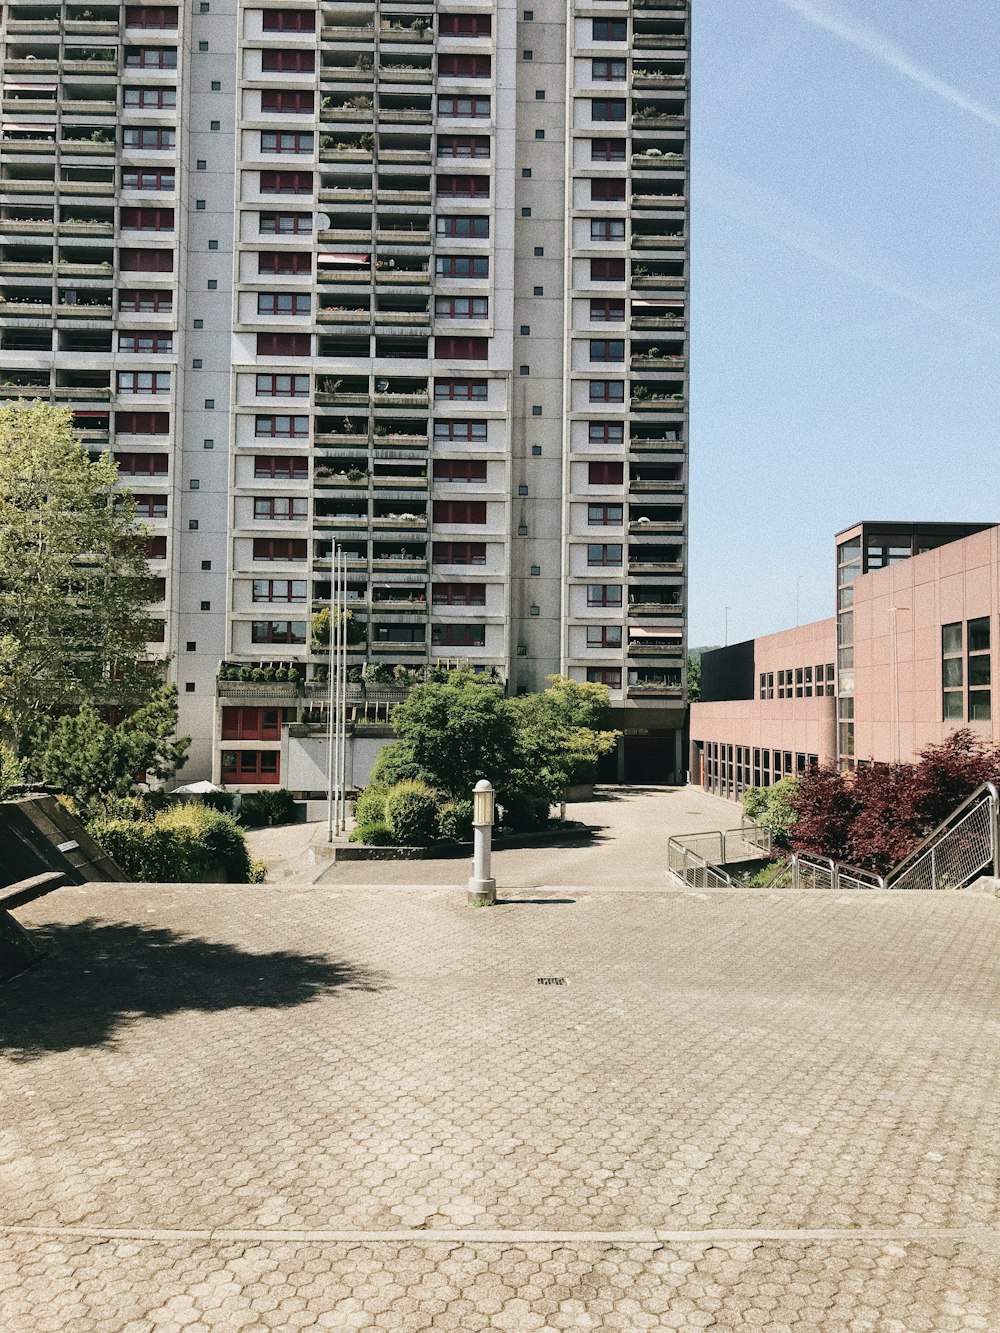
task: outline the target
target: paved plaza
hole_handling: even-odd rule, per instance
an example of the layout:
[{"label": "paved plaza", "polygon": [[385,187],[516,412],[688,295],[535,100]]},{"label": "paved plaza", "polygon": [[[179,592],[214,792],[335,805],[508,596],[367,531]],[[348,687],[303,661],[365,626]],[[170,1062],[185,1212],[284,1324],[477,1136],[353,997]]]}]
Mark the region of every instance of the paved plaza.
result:
[{"label": "paved plaza", "polygon": [[417,1331],[766,1329],[773,1333],[931,1333],[1000,1327],[1000,1106],[998,1099],[1000,904],[991,895],[729,891],[623,890],[610,876],[605,885],[509,891],[496,909],[467,910],[462,892],[430,886],[96,886],[63,889],[18,913],[51,947],[49,960],[0,990],[0,1328],[3,1332],[323,1329]]}]

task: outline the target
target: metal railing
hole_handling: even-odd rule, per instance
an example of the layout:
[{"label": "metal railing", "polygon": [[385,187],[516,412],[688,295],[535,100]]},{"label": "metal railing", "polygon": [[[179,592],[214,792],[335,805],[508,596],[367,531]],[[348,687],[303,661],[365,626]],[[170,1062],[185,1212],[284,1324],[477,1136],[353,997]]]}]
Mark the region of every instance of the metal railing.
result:
[{"label": "metal railing", "polygon": [[886,876],[887,887],[895,889],[937,889],[960,888],[988,869],[995,877],[1000,871],[1000,840],[998,836],[998,812],[1000,808],[1000,791],[991,783],[983,783]]},{"label": "metal railing", "polygon": [[816,857],[805,854],[793,854],[790,862],[792,887],[799,889],[873,889],[886,887],[884,878],[871,871],[837,862],[831,859]]},{"label": "metal railing", "polygon": [[733,885],[732,877],[721,867],[745,860],[751,860],[771,852],[771,832],[750,821],[735,829],[702,832],[668,837],[667,849],[667,872],[687,887],[724,887]]}]

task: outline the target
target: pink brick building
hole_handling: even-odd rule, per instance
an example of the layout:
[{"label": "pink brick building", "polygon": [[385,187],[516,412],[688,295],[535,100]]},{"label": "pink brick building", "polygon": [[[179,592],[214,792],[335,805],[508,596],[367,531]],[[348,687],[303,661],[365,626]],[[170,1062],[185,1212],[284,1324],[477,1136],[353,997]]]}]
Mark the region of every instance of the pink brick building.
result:
[{"label": "pink brick building", "polygon": [[992,709],[992,683],[1000,678],[1000,527],[982,524],[914,524],[863,522],[836,536],[836,615],[826,620],[704,653],[702,660],[703,699],[691,708],[691,781],[721,794],[734,797],[750,785],[769,785],[782,777],[803,773],[811,764],[835,763],[845,769],[873,761],[911,761],[922,747],[966,725],[994,741],[1000,741],[1000,712]]}]

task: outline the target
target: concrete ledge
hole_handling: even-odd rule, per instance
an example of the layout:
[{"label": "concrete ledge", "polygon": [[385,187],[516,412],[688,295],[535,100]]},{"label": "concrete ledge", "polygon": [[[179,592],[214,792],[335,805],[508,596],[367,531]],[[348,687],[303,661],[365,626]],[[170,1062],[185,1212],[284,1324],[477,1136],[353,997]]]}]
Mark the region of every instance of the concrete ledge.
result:
[{"label": "concrete ledge", "polygon": [[[461,843],[443,843],[425,847],[368,846],[361,844],[338,846],[333,850],[333,860],[338,863],[352,861],[460,859],[472,857],[473,842]],[[590,841],[598,831],[594,827],[573,821],[567,821],[558,828],[534,833],[515,834],[495,839],[493,843],[493,851],[543,846],[559,845],[565,841],[576,843]]]}]

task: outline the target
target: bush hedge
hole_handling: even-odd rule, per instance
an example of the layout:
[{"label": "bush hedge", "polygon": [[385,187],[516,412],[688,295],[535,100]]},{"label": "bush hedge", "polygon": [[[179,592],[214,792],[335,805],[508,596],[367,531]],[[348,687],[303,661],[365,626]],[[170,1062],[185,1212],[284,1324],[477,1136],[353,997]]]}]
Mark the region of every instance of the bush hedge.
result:
[{"label": "bush hedge", "polygon": [[354,816],[357,825],[370,825],[385,822],[385,802],[388,788],[380,783],[370,782],[359,795],[355,802]]},{"label": "bush hedge", "polygon": [[415,780],[397,782],[388,792],[385,799],[385,820],[391,830],[397,844],[403,846],[428,846],[436,839],[438,828],[438,797],[434,790],[425,783]]},{"label": "bush hedge", "polygon": [[383,821],[375,821],[365,824],[358,824],[349,836],[349,841],[374,846],[390,846],[395,845],[395,839],[391,828]]},{"label": "bush hedge", "polygon": [[151,820],[133,820],[118,818],[98,818],[88,827],[92,835],[126,873],[136,880],[151,882],[180,882],[199,881],[204,876],[221,872],[227,882],[242,883],[255,882],[260,876],[260,870],[252,864],[242,831],[231,817],[199,805],[186,804],[157,814]]},{"label": "bush hedge", "polygon": [[291,823],[295,822],[295,800],[287,789],[280,788],[273,791],[257,791],[243,796],[236,817],[240,825],[246,828],[253,828]]},{"label": "bush hedge", "polygon": [[439,811],[439,831],[442,839],[455,842],[467,842],[472,840],[473,801],[469,800],[443,803]]}]

